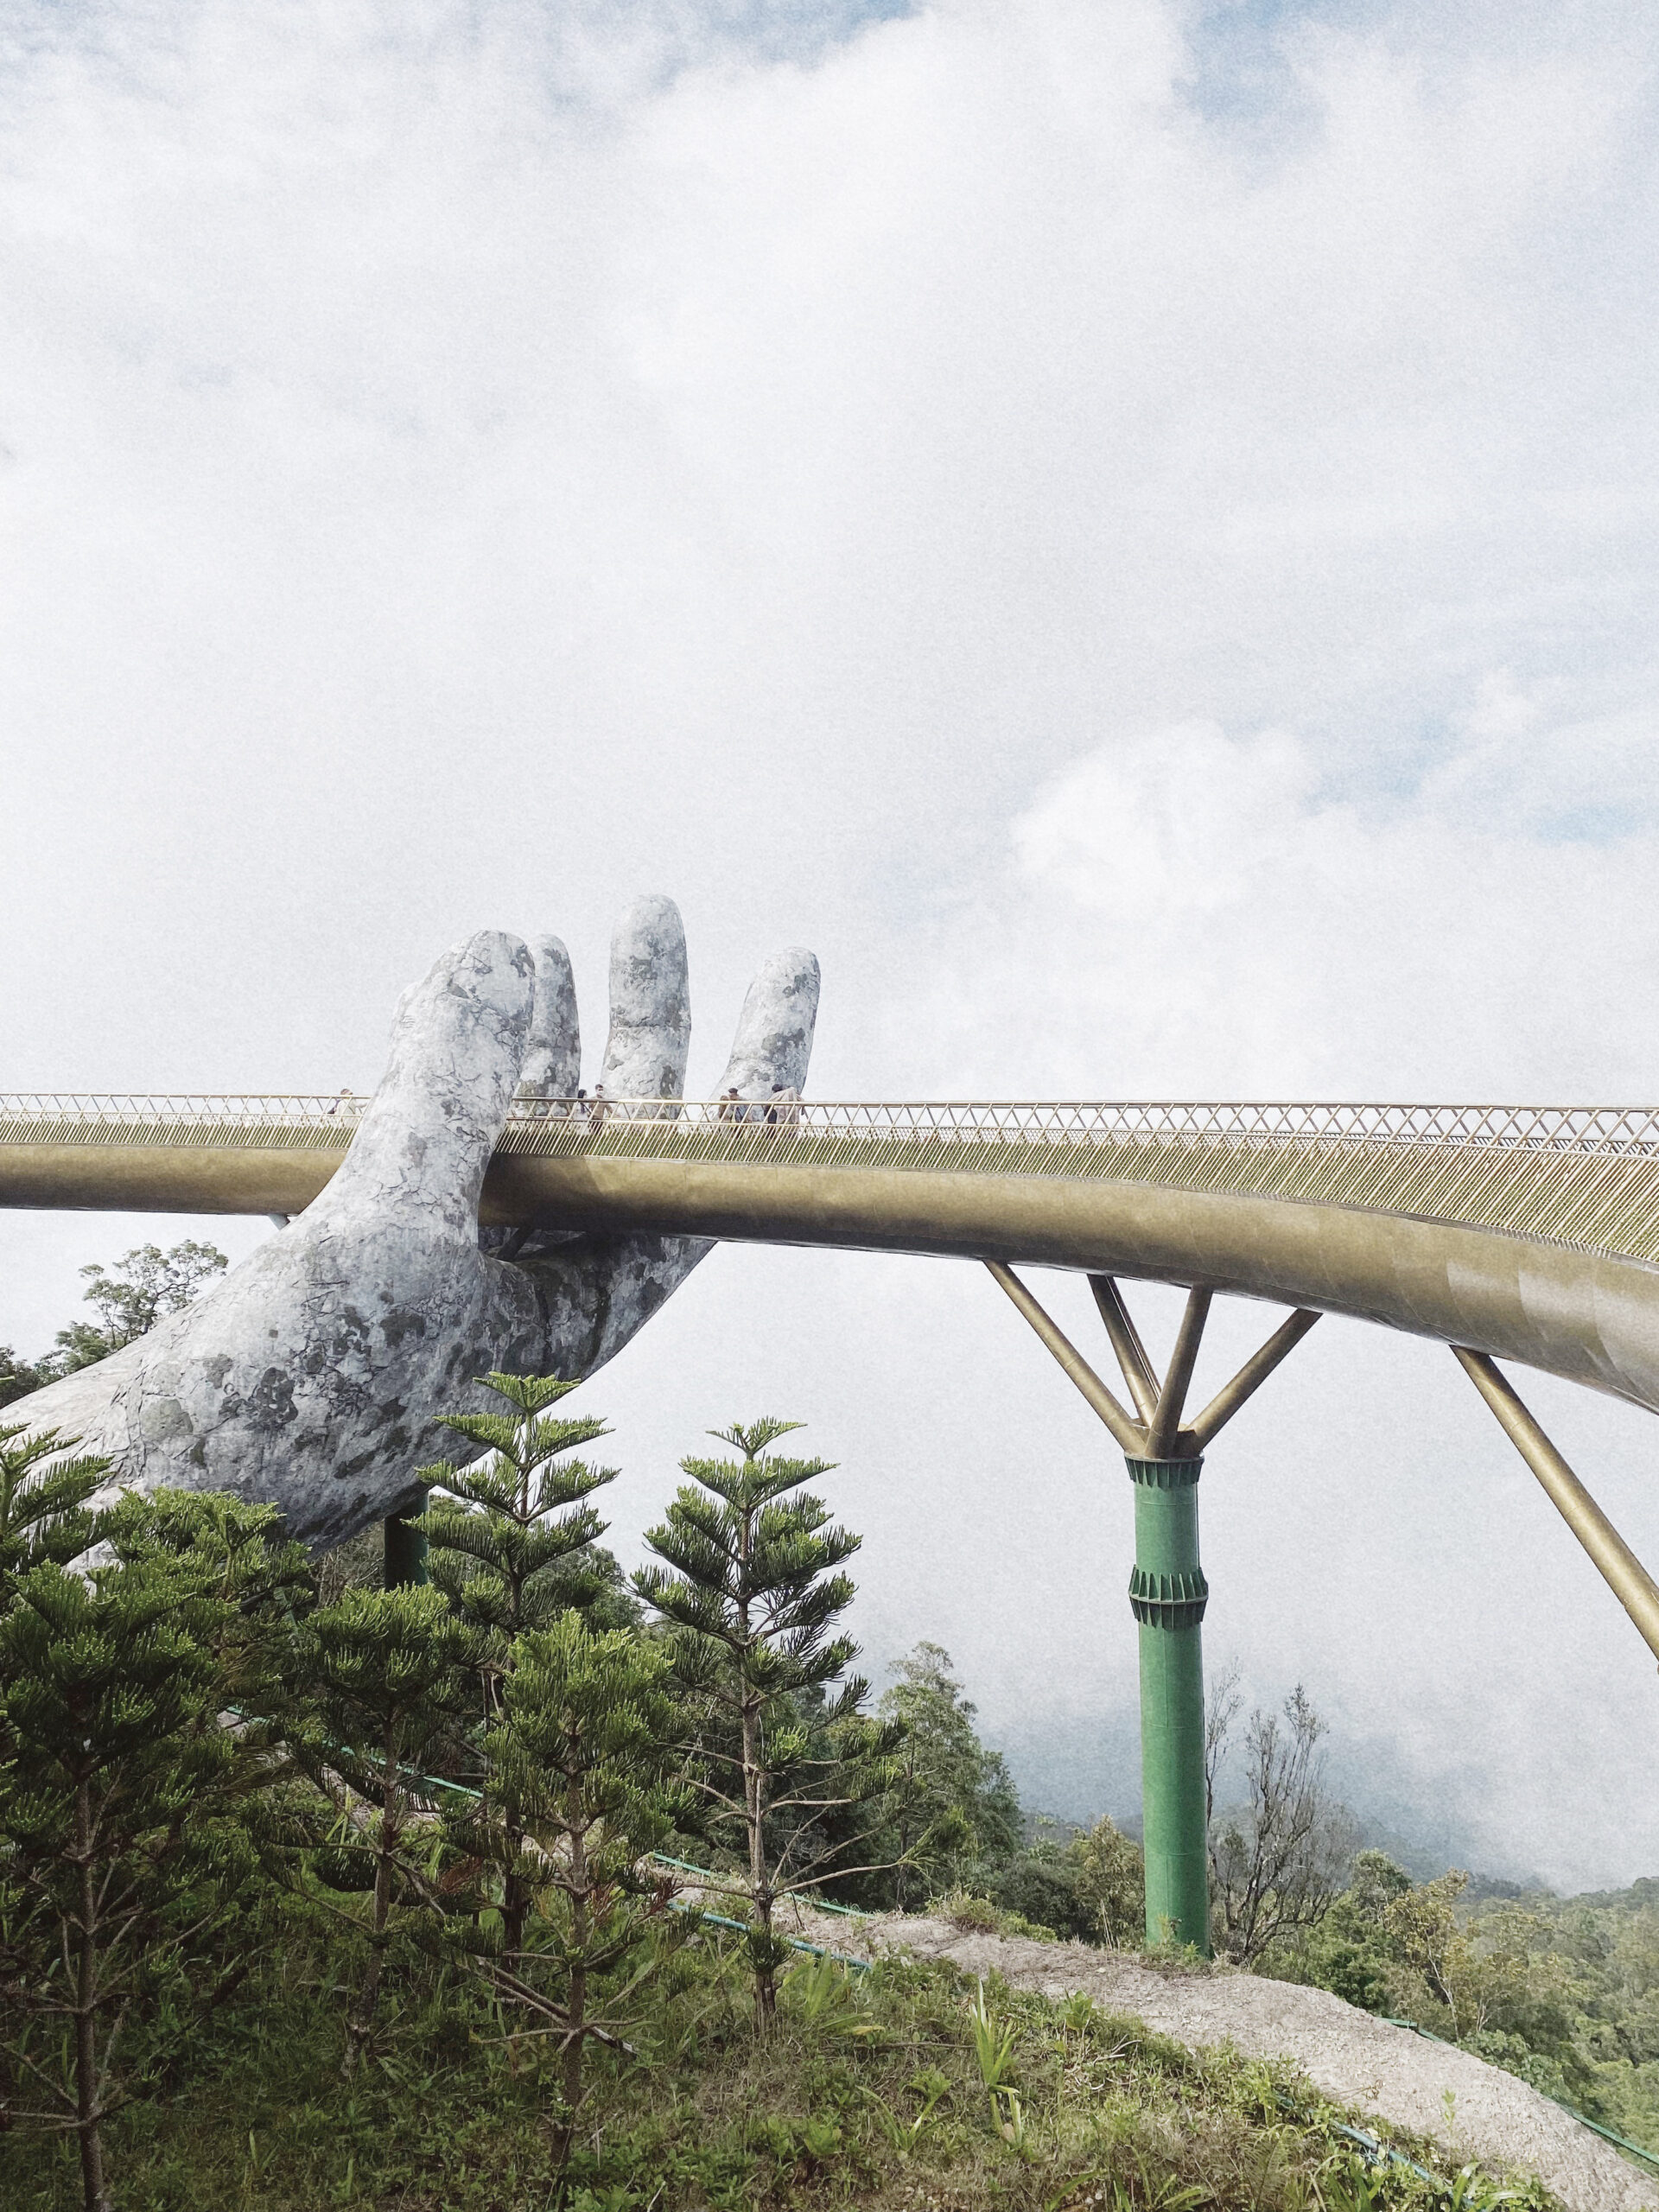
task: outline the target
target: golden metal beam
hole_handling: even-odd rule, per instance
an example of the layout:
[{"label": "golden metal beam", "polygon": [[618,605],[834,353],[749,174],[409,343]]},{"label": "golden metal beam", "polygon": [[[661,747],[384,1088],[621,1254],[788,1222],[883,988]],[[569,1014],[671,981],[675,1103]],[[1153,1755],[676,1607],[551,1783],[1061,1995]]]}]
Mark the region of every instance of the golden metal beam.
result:
[{"label": "golden metal beam", "polygon": [[96,1146],[43,1144],[0,1147],[0,1205],[31,1209],[237,1215],[298,1214],[320,1193],[343,1162],[345,1147],[253,1149],[228,1145],[178,1146],[156,1144]]},{"label": "golden metal beam", "polygon": [[1159,1386],[1138,1332],[1116,1282],[1110,1275],[1091,1274],[1089,1278],[1090,1287],[1117,1360],[1142,1422],[1149,1427],[1156,1414]]},{"label": "golden metal beam", "polygon": [[1454,1344],[1452,1350],[1500,1424],[1615,1594],[1651,1651],[1659,1659],[1659,1587],[1488,1356]]},{"label": "golden metal beam", "polygon": [[1145,1456],[1145,1433],[1038,1301],[1007,1267],[997,1262],[986,1262],[988,1269],[1128,1455]]},{"label": "golden metal beam", "polygon": [[1153,1460],[1168,1459],[1174,1451],[1188,1389],[1212,1297],[1209,1288],[1195,1287],[1190,1289],[1166,1374],[1159,1397],[1156,1414],[1148,1430],[1144,1455]]},{"label": "golden metal beam", "polygon": [[1317,1312],[1300,1308],[1285,1321],[1192,1421],[1190,1429],[1200,1450],[1221,1430],[1321,1317]]},{"label": "golden metal beam", "polygon": [[[1528,1363],[1659,1412],[1659,1264],[1529,1235],[1425,1216],[1420,1193],[1408,1211],[1389,1212],[1383,1205],[1056,1173],[1051,1153],[1042,1173],[958,1172],[947,1166],[799,1161],[768,1149],[773,1132],[741,1128],[714,1139],[734,1155],[658,1157],[643,1152],[498,1153],[486,1181],[481,1216],[486,1223],[628,1234],[632,1231],[955,1256],[1210,1287],[1282,1306],[1335,1313]],[[216,1143],[0,1141],[0,1205],[253,1215],[301,1212],[339,1166],[345,1143],[310,1142],[289,1149]],[[604,1142],[671,1145],[682,1141],[670,1124],[605,1135]],[[570,1124],[529,1124],[560,1134]],[[932,1157],[919,1143],[907,1159]]]}]

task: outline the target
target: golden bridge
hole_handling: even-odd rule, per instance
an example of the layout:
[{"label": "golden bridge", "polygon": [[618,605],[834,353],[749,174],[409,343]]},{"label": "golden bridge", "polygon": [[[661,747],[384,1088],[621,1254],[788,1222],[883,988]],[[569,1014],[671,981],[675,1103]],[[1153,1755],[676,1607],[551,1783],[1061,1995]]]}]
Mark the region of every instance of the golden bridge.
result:
[{"label": "golden bridge", "polygon": [[[898,1250],[1052,1266],[1239,1293],[1318,1312],[1340,1313],[1535,1365],[1659,1410],[1659,1112],[1646,1109],[1270,1103],[791,1103],[531,1100],[514,1104],[485,1185],[485,1222]],[[303,1211],[337,1167],[367,1103],[346,1096],[122,1096],[0,1095],[0,1205],[287,1216]]]},{"label": "golden bridge", "polygon": [[[603,1233],[639,1232],[945,1255],[983,1262],[1124,1451],[1136,1490],[1137,1548],[1129,1599],[1141,1629],[1148,1934],[1206,1942],[1200,1629],[1208,1589],[1198,1564],[1196,1486],[1203,1451],[1324,1313],[1351,1316],[1448,1344],[1657,1656],[1659,1590],[1493,1362],[1519,1362],[1659,1411],[1659,1113],[1649,1109],[1280,1103],[720,1101],[527,1097],[513,1104],[484,1180],[483,1223]],[[292,1217],[311,1203],[339,1167],[369,1102],[340,1096],[0,1096],[0,1205]],[[1211,1300],[1229,1292],[1294,1310],[1207,1406],[1189,1414],[1185,1398]],[[1014,1270],[1027,1264],[1085,1273],[1128,1394],[1121,1400]],[[1125,1278],[1185,1287],[1186,1308],[1166,1368],[1155,1370],[1122,1294]]]}]

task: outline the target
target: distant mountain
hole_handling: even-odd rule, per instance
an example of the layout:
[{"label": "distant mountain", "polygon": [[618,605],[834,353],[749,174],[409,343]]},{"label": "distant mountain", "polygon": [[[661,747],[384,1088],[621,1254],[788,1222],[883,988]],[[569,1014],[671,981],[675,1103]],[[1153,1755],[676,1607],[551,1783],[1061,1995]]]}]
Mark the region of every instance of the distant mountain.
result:
[{"label": "distant mountain", "polygon": [[[1492,1850],[1477,1820],[1460,1816],[1460,1807],[1479,1803],[1479,1775],[1471,1770],[1467,1791],[1449,1803],[1433,1797],[1424,1779],[1402,1764],[1393,1745],[1332,1734],[1327,1754],[1327,1778],[1332,1793],[1349,1807],[1358,1824],[1362,1847],[1383,1850],[1417,1880],[1429,1880],[1455,1866],[1471,1872],[1474,1897],[1515,1897],[1545,1888],[1532,1870],[1516,1862],[1491,1867]],[[1041,1714],[1020,1735],[999,1742],[1027,1812],[1085,1827],[1105,1813],[1128,1834],[1141,1834],[1139,1721],[1132,1708],[1094,1716]]]}]

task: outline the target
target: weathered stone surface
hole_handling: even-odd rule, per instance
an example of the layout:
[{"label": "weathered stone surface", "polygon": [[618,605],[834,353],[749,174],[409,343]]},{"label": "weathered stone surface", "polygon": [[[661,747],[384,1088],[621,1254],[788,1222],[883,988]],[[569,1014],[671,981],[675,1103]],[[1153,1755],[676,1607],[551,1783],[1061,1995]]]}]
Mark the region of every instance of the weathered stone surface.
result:
[{"label": "weathered stone surface", "polygon": [[[585,1376],[620,1350],[712,1247],[704,1240],[478,1232],[477,1208],[484,1173],[515,1092],[569,1096],[579,1065],[579,1027],[569,961],[561,943],[484,932],[448,953],[399,1002],[388,1068],[340,1170],[315,1203],[188,1309],[124,1350],[28,1399],[27,1418],[114,1458],[124,1485],[220,1488],[281,1505],[296,1535],[327,1547],[416,1499],[412,1470],[445,1450],[436,1415],[470,1401],[472,1379],[491,1369]],[[630,907],[615,933],[607,1087],[612,1096],[678,1096],[690,1033],[684,936],[672,901],[653,898]],[[750,988],[724,1087],[803,1081],[816,1019],[817,968],[810,954],[790,952],[767,963]]]},{"label": "weathered stone surface", "polygon": [[532,940],[531,950],[535,964],[535,1003],[531,1035],[520,1071],[519,1093],[531,1097],[567,1098],[574,1096],[581,1082],[580,1025],[572,968],[569,952],[560,938],[546,937]]},{"label": "weathered stone surface", "polygon": [[610,1097],[670,1097],[682,1095],[691,1031],[687,955],[682,918],[672,899],[649,896],[635,901],[622,915],[613,933],[610,965],[610,1026],[600,1080]]}]

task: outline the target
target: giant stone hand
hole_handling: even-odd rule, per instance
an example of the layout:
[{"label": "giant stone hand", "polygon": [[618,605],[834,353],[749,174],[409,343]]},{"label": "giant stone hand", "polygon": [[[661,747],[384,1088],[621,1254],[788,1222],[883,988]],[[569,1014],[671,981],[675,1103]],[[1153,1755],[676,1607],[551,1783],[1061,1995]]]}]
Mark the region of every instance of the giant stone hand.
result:
[{"label": "giant stone hand", "polygon": [[[441,1452],[437,1415],[467,1402],[472,1379],[493,1369],[583,1376],[621,1349],[712,1247],[702,1239],[484,1230],[477,1224],[483,1177],[514,1096],[570,1096],[577,1087],[581,1046],[570,963],[562,943],[483,932],[446,955],[399,1003],[386,1072],[340,1167],[317,1200],[191,1306],[119,1351],[29,1397],[26,1417],[113,1458],[122,1486],[219,1488],[282,1508],[294,1535],[326,1548],[417,1499],[412,1470]],[[610,1097],[677,1097],[682,1094],[690,1029],[684,932],[671,900],[639,899],[618,923],[611,957],[611,1025],[601,1079]],[[766,963],[750,986],[721,1088],[755,1096],[804,1080],[816,1020],[819,969],[811,953],[791,950]]]}]

